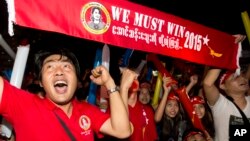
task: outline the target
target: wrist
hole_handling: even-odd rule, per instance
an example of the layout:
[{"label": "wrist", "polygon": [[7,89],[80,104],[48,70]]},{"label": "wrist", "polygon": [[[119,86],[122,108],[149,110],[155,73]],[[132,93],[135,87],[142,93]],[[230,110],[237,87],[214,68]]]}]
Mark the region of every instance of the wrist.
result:
[{"label": "wrist", "polygon": [[117,86],[116,85],[113,80],[108,81],[105,85],[105,86],[108,90],[113,88]]},{"label": "wrist", "polygon": [[119,87],[117,86],[114,87],[107,90],[107,94],[109,95],[115,92],[119,92]]}]

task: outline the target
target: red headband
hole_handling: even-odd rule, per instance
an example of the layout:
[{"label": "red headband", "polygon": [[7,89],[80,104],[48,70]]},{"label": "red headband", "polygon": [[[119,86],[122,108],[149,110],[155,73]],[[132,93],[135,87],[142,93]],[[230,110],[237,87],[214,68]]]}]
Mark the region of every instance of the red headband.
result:
[{"label": "red headband", "polygon": [[143,83],[141,83],[140,88],[146,88],[150,90],[151,89],[151,85],[149,83],[145,82]]},{"label": "red headband", "polygon": [[202,132],[198,131],[190,131],[192,132],[188,133],[189,134],[185,136],[184,141],[187,141],[188,138],[193,135],[199,134],[203,136],[204,136]]},{"label": "red headband", "polygon": [[138,91],[139,87],[139,83],[138,80],[134,80],[132,83],[131,87],[129,89],[129,93]]},{"label": "red headband", "polygon": [[205,101],[202,97],[198,96],[195,96],[191,98],[191,102],[193,105],[196,104],[204,104],[205,102]]},{"label": "red headband", "polygon": [[224,84],[225,82],[233,73],[232,71],[228,71],[224,73],[220,78],[220,84]]},{"label": "red headband", "polygon": [[179,101],[179,98],[172,92],[170,92],[168,96],[167,100],[175,100]]}]

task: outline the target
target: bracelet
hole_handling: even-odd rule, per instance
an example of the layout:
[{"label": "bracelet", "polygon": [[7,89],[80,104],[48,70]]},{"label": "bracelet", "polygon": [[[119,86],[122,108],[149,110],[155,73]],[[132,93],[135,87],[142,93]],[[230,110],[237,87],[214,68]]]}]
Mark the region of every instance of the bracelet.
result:
[{"label": "bracelet", "polygon": [[108,95],[114,92],[119,91],[119,87],[117,86],[114,88],[110,88],[112,89],[107,90]]}]

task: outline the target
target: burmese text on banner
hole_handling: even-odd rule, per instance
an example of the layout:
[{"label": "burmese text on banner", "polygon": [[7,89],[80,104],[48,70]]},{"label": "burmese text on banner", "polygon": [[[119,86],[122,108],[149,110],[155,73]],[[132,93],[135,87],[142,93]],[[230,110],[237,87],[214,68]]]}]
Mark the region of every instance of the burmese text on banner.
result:
[{"label": "burmese text on banner", "polygon": [[[95,41],[121,47],[144,51],[163,55],[181,59],[196,63],[223,68],[232,69],[238,68],[238,56],[239,49],[238,45],[234,43],[234,37],[231,35],[202,25],[173,15],[127,1],[123,0],[51,0],[53,1],[39,0],[32,1],[28,0],[7,0],[10,16],[10,21],[18,25],[37,29],[51,31]],[[96,8],[100,13],[99,17],[94,16]],[[100,18],[100,20],[95,20],[95,18]]]}]

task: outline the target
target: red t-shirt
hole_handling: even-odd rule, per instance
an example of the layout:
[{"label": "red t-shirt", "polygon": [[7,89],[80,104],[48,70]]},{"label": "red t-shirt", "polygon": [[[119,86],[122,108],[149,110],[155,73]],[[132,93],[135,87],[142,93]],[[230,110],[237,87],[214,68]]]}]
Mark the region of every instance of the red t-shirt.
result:
[{"label": "red t-shirt", "polygon": [[136,105],[133,107],[129,106],[129,114],[130,120],[132,123],[134,127],[134,131],[132,135],[129,139],[129,141],[156,141],[158,137],[157,132],[156,125],[154,119],[154,112],[153,108],[148,105],[145,105],[137,101]]},{"label": "red t-shirt", "polygon": [[27,92],[23,90],[18,89],[11,85],[4,79],[4,87],[3,91],[2,100],[0,104],[0,114],[2,114],[5,119],[11,123],[16,133],[16,140],[19,141],[70,141],[69,137],[57,118],[55,117],[55,111],[59,116],[66,124],[77,140],[94,141],[94,133],[99,133],[99,130],[103,123],[110,117],[109,114],[104,113],[98,108],[85,102],[79,102],[73,99],[73,109],[71,117],[69,119],[63,111],[55,106],[50,100],[46,99],[42,99],[35,95]]}]

